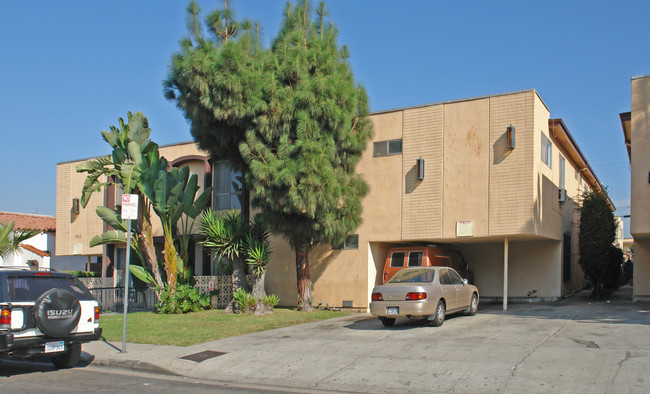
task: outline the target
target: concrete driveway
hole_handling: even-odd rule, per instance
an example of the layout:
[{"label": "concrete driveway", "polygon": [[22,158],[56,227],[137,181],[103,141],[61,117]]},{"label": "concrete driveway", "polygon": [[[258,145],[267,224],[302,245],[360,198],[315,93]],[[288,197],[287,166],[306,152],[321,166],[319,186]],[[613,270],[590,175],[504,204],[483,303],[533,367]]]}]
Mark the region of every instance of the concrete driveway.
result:
[{"label": "concrete driveway", "polygon": [[[377,319],[365,314],[225,339],[189,347],[129,345],[130,352],[122,355],[100,342],[83,346],[85,351],[95,355],[94,365],[148,367],[186,376],[258,387],[291,391],[390,392],[504,392],[508,393],[523,392],[609,393],[650,391],[650,304],[629,302],[630,287],[623,287],[610,302],[589,302],[588,291],[554,304],[511,304],[507,312],[502,311],[500,305],[482,305],[477,316],[450,316],[441,327],[435,328],[405,319],[397,321],[394,327],[384,328]],[[224,353],[202,361],[192,361],[179,358],[206,351]]]}]

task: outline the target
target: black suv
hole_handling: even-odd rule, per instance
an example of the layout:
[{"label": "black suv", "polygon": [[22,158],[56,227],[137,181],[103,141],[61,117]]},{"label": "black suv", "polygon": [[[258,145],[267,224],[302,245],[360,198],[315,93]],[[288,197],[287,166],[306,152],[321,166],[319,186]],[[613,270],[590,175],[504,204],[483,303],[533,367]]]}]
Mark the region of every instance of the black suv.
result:
[{"label": "black suv", "polygon": [[34,271],[11,269],[0,269],[0,357],[26,358],[43,354],[51,356],[52,362],[59,368],[71,368],[79,362],[81,351],[81,344],[99,339],[103,330],[99,327],[99,305],[87,289],[74,275],[49,271]]}]

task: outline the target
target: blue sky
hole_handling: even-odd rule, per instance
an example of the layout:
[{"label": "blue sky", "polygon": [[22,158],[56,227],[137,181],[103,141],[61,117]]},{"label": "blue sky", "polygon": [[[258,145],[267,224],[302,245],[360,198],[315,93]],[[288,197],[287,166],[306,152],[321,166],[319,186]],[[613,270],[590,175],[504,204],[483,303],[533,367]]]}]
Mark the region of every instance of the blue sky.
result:
[{"label": "blue sky", "polygon": [[[650,54],[648,50],[650,1],[448,1],[328,0],[329,18],[340,30],[339,43],[349,45],[355,78],[367,88],[372,111],[535,88],[556,118],[562,118],[603,184],[608,187],[620,215],[629,214],[629,168],[618,113],[630,111],[630,77],[650,73]],[[56,199],[56,163],[107,154],[109,149],[99,134],[130,111],[143,111],[150,121],[153,140],[161,145],[191,140],[189,128],[180,111],[163,97],[162,87],[171,55],[178,50],[178,41],[186,35],[185,16],[186,1],[23,1],[0,1],[1,82],[4,90],[0,100],[2,123],[0,150],[0,211],[54,214]],[[263,0],[232,0],[237,16],[261,21],[265,42],[269,42],[278,31],[285,1]],[[204,14],[223,3],[214,1],[200,1]]]}]

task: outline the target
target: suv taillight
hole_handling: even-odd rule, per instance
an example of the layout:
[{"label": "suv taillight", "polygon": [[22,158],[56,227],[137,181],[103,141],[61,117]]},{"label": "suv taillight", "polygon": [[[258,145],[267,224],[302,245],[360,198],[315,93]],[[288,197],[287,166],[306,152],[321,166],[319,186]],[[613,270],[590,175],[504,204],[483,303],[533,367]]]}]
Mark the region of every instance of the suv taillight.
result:
[{"label": "suv taillight", "polygon": [[388,274],[389,273],[385,272],[383,274],[383,283],[385,284],[387,282],[387,278]]},{"label": "suv taillight", "polygon": [[9,308],[3,308],[0,312],[0,329],[5,330],[9,330],[11,327],[11,309]]},{"label": "suv taillight", "polygon": [[427,297],[427,293],[425,292],[411,292],[407,293],[405,300],[419,300],[426,299]]},{"label": "suv taillight", "polygon": [[94,320],[96,324],[99,320],[100,314],[100,308],[97,306],[95,306],[94,309]]}]

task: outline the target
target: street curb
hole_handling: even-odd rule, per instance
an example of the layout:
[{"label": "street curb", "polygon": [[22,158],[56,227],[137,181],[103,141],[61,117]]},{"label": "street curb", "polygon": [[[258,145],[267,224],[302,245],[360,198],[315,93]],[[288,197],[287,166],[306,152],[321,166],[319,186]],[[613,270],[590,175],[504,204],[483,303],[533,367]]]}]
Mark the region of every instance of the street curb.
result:
[{"label": "street curb", "polygon": [[105,368],[114,369],[135,370],[143,372],[173,376],[185,376],[145,361],[139,360],[130,360],[104,359],[100,359],[87,353],[83,352],[81,358],[85,364]]}]

